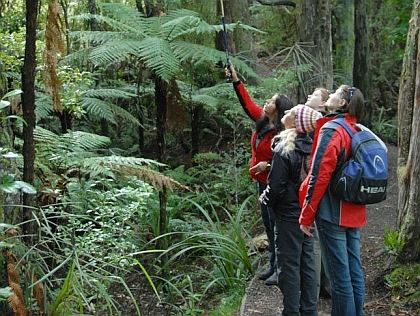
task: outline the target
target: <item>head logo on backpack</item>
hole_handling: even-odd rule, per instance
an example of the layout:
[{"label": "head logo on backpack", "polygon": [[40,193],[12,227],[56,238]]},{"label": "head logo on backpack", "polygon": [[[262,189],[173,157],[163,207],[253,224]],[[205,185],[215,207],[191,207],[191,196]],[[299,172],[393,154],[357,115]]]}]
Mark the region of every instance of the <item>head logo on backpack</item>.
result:
[{"label": "head logo on backpack", "polygon": [[372,204],[380,202],[386,199],[386,194],[388,175],[388,164],[387,149],[384,143],[370,130],[361,124],[356,124],[360,131],[354,132],[344,118],[338,118],[329,122],[328,124],[341,125],[352,138],[350,155],[348,160],[336,171],[331,183],[334,193],[342,200],[349,202],[360,204]]}]

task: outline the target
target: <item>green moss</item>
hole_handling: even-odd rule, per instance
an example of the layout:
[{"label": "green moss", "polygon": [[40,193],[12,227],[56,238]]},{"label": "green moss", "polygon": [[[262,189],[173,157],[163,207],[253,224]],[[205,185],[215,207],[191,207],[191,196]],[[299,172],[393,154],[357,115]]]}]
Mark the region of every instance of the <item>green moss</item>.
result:
[{"label": "green moss", "polygon": [[391,289],[393,296],[398,298],[403,303],[407,302],[411,303],[420,304],[420,263],[416,263],[412,264],[402,265],[396,268],[389,274],[385,276],[385,282]]}]

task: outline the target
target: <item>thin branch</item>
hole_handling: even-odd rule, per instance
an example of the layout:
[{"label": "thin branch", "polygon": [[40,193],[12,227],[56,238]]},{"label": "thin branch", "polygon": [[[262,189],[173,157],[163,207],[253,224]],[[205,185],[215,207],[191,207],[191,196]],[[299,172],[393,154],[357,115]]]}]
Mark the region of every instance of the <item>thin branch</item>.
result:
[{"label": "thin branch", "polygon": [[257,2],[263,5],[273,6],[277,6],[280,5],[296,7],[296,3],[294,1],[290,1],[272,0],[274,1],[266,0],[257,0]]}]

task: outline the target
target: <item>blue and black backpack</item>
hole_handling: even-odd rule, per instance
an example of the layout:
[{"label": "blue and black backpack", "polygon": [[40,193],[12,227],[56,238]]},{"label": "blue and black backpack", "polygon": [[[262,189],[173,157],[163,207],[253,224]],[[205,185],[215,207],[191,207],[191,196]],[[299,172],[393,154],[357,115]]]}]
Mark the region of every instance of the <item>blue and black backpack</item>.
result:
[{"label": "blue and black backpack", "polygon": [[384,143],[371,131],[366,127],[360,124],[355,125],[361,130],[354,132],[344,118],[338,118],[328,122],[342,126],[352,138],[350,155],[347,161],[335,171],[331,184],[334,193],[342,200],[358,204],[372,204],[380,202],[386,199],[387,184],[388,176],[388,160],[387,149]]}]

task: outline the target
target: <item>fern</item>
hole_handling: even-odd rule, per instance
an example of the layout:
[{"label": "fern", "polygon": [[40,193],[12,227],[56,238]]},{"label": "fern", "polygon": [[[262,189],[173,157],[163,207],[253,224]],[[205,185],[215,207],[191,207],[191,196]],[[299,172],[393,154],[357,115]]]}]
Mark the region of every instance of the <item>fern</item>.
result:
[{"label": "fern", "polygon": [[[125,60],[131,56],[138,56],[143,63],[151,70],[166,81],[170,81],[175,75],[181,71],[181,62],[190,61],[195,63],[224,61],[225,53],[207,46],[185,42],[178,39],[183,35],[190,34],[213,34],[220,29],[221,25],[211,25],[201,19],[197,13],[189,10],[180,10],[172,11],[164,16],[145,18],[133,8],[122,4],[108,3],[101,5],[103,16],[86,14],[78,16],[78,19],[94,19],[109,26],[112,31],[96,32],[83,32],[75,33],[75,36],[84,36],[84,40],[99,45],[91,50],[90,60],[97,65],[102,64],[106,65]],[[258,77],[249,66],[237,59],[233,59],[238,69],[249,76]],[[253,31],[257,29],[238,23],[228,25],[229,29],[241,28]]]},{"label": "fern", "polygon": [[111,108],[110,104],[108,102],[95,98],[87,98],[87,97],[82,99],[81,103],[86,112],[93,115],[106,120],[114,124],[116,124],[114,113]]},{"label": "fern", "polygon": [[170,189],[180,188],[181,189],[188,189],[187,187],[169,177],[162,174],[150,168],[151,165],[158,166],[162,166],[164,165],[155,161],[147,159],[131,157],[111,156],[105,157],[95,157],[84,159],[82,164],[82,168],[87,171],[93,172],[97,174],[104,174],[111,170],[119,174],[130,176],[134,175],[141,179],[150,183],[155,187],[160,188],[166,187]]},{"label": "fern", "polygon": [[97,65],[104,64],[106,65],[124,60],[130,55],[136,55],[139,49],[139,43],[137,40],[129,39],[121,39],[107,42],[104,44],[97,47],[93,48],[90,56],[90,60]]},{"label": "fern", "polygon": [[[188,60],[198,64],[208,61],[216,63],[220,62],[224,62],[226,58],[225,52],[220,51],[201,45],[187,42],[183,41],[172,42],[171,45],[174,51],[174,54],[182,61]],[[232,60],[238,70],[251,77],[257,78],[258,76],[251,68],[238,58],[232,58]]]},{"label": "fern", "polygon": [[50,116],[53,112],[53,108],[52,101],[50,96],[41,92],[37,92],[36,95],[36,106],[35,110],[36,116],[36,120],[39,121]]},{"label": "fern", "polygon": [[134,97],[136,97],[136,94],[125,91],[121,89],[106,88],[102,88],[100,89],[94,89],[88,90],[83,93],[83,96],[91,98],[108,98],[110,99],[115,98],[119,98],[128,99]]},{"label": "fern", "polygon": [[138,55],[144,62],[148,67],[154,71],[161,77],[168,82],[180,69],[180,62],[177,57],[172,50],[168,42],[160,38],[154,37],[148,37],[139,43],[139,50]]}]

